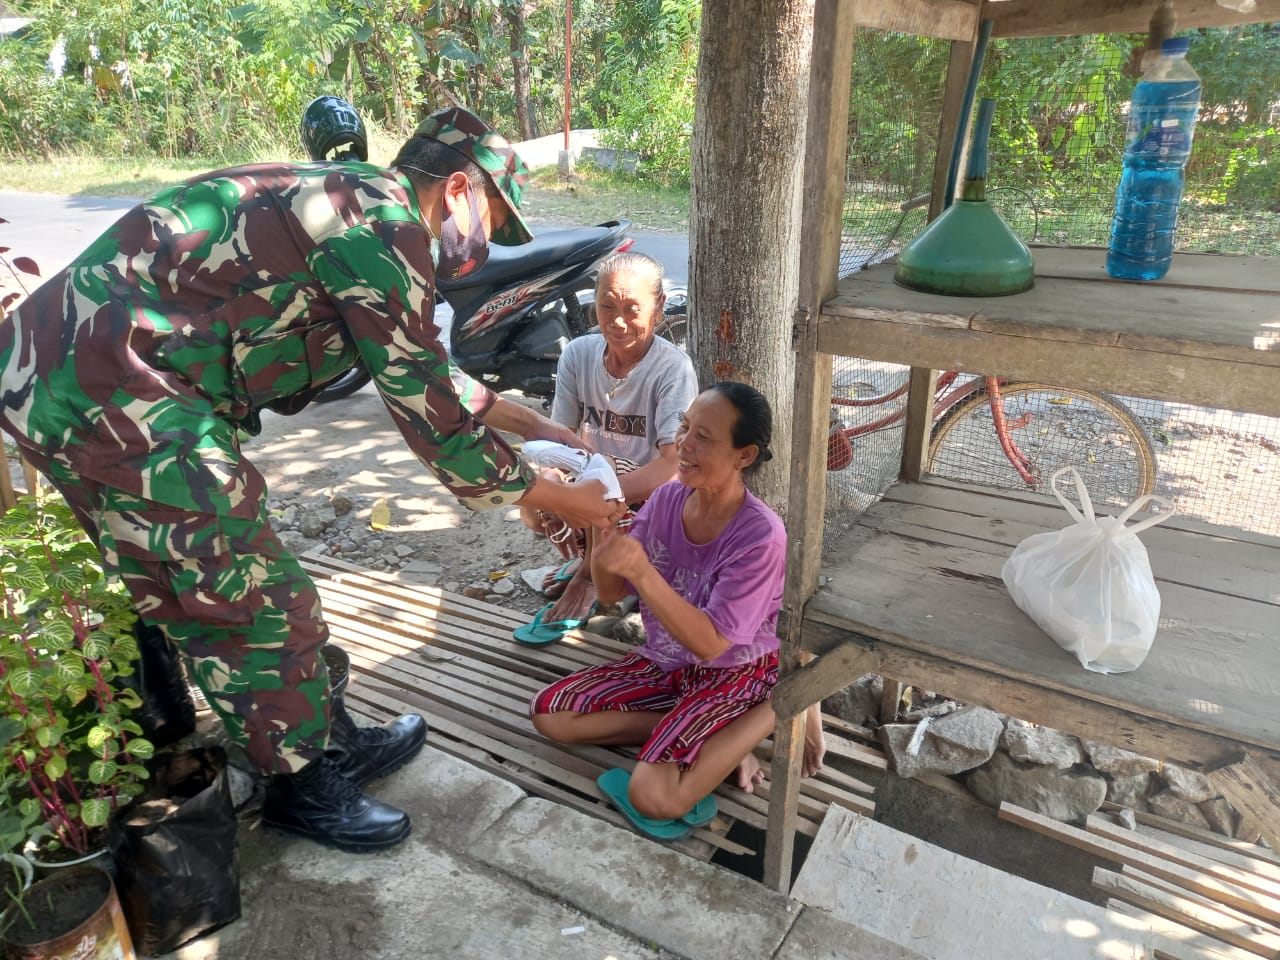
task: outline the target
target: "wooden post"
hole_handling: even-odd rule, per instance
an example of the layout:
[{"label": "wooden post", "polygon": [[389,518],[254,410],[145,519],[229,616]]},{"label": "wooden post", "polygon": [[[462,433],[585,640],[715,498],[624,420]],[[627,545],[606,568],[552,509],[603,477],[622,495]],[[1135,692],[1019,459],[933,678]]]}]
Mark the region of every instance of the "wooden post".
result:
[{"label": "wooden post", "polygon": [[[956,132],[967,121],[960,114],[981,20],[981,3],[972,7],[972,19],[967,40],[952,40],[937,139],[937,145],[928,219],[933,220],[943,212],[944,196]],[[937,374],[934,370],[912,367],[911,372],[900,474],[903,480],[917,481],[926,473],[933,415],[933,405]]]},{"label": "wooden post", "polygon": [[[818,321],[822,304],[834,295],[837,283],[847,151],[847,131],[854,30],[853,12],[856,4],[834,0],[816,0],[813,43],[809,81],[802,238],[799,254],[801,266],[796,319],[796,362],[790,490],[787,523],[789,537],[787,582],[784,596],[785,630],[780,649],[780,680],[801,666],[801,631],[804,606],[816,588],[821,553],[826,487],[825,461],[832,378],[832,357],[816,350]],[[772,784],[763,881],[784,893],[790,885],[804,727],[804,710],[777,723],[771,771]]]},{"label": "wooden post", "polygon": [[39,491],[39,474],[35,467],[19,454],[19,459],[26,487],[26,491],[28,495],[33,496],[37,495]]},{"label": "wooden post", "polygon": [[[16,505],[16,494],[12,484],[8,454],[4,451],[4,455],[0,457],[0,512],[6,512]],[[0,446],[1,453],[4,447]],[[0,439],[0,445],[4,441]]]},{"label": "wooden post", "polygon": [[926,474],[928,463],[928,451],[931,438],[937,370],[913,367],[910,372],[910,380],[900,475],[903,480],[918,481]]},{"label": "wooden post", "polygon": [[973,20],[969,40],[952,40],[937,139],[937,152],[931,194],[929,217],[930,222],[942,213],[945,200],[945,190],[957,128],[968,119],[959,117],[981,20],[980,7],[976,4],[973,8]]}]

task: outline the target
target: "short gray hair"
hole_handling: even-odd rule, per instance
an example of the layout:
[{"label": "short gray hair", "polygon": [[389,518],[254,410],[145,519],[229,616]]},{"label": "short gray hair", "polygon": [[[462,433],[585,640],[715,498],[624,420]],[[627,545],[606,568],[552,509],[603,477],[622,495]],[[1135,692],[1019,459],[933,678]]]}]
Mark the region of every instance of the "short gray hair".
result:
[{"label": "short gray hair", "polygon": [[664,291],[663,287],[664,267],[659,261],[645,254],[633,251],[625,251],[611,254],[600,263],[596,291],[607,278],[622,274],[631,274],[643,277],[648,274],[651,278],[650,290],[655,304],[662,298]]}]

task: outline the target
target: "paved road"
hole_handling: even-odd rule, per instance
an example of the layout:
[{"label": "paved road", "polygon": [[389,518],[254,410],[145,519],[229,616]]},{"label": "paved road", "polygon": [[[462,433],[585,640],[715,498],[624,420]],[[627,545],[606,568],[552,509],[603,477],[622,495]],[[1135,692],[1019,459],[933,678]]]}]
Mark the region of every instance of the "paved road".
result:
[{"label": "paved road", "polygon": [[[123,199],[21,193],[0,190],[0,217],[10,222],[0,225],[0,245],[9,247],[13,256],[29,256],[39,264],[42,274],[47,276],[60,269],[137,201],[132,198]],[[635,249],[654,257],[664,264],[669,279],[675,284],[687,284],[688,254],[687,235],[636,230],[632,232],[636,240]],[[540,224],[535,220],[531,224],[536,232],[544,232],[558,228]]]}]

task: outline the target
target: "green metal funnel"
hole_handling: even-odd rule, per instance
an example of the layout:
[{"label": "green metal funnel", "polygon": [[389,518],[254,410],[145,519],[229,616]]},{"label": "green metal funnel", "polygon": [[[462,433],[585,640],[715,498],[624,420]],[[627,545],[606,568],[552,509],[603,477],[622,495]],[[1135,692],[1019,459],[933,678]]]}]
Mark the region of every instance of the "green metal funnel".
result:
[{"label": "green metal funnel", "polygon": [[903,286],[931,293],[958,296],[1000,296],[1018,293],[1030,288],[1034,281],[1032,254],[1026,245],[1009,227],[985,198],[988,138],[995,100],[984,99],[980,105],[968,167],[960,199],[953,203],[899,254],[894,280]]}]

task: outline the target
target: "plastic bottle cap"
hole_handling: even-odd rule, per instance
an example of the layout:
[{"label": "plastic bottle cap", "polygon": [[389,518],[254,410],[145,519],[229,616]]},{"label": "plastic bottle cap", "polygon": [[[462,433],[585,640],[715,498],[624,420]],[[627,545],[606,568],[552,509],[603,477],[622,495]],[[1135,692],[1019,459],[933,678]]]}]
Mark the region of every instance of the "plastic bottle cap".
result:
[{"label": "plastic bottle cap", "polygon": [[1162,41],[1161,50],[1162,54],[1185,54],[1189,48],[1189,39],[1184,37],[1167,38]]}]

